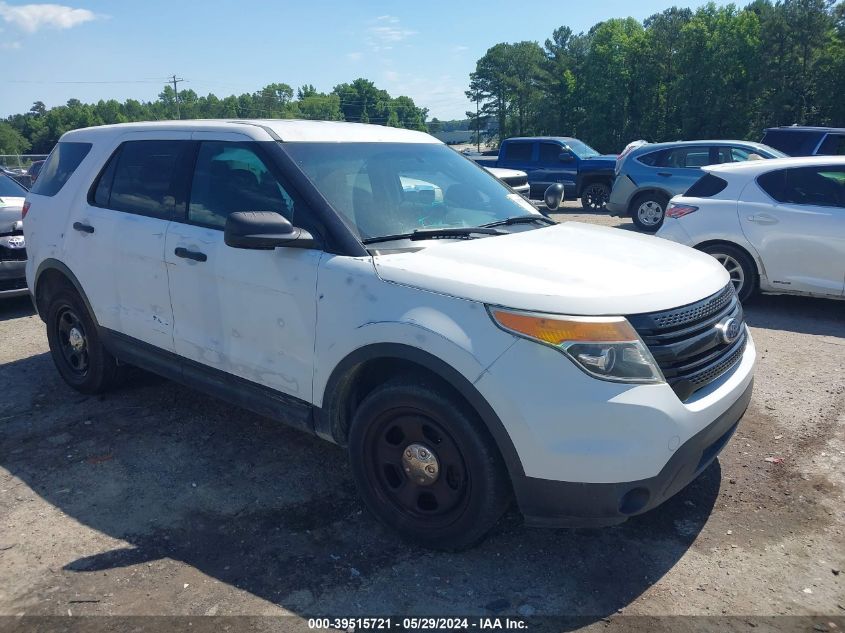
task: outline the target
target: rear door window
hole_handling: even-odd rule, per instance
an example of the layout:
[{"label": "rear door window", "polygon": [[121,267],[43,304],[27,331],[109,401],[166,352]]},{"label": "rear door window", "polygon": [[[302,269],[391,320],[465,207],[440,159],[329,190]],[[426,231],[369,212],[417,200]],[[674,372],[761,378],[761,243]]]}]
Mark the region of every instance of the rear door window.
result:
[{"label": "rear door window", "polygon": [[690,147],[681,147],[673,149],[667,151],[659,166],[664,166],[668,168],[699,168],[711,164],[710,155],[710,148],[706,146],[694,146]]},{"label": "rear door window", "polygon": [[813,206],[840,207],[845,207],[845,169],[841,166],[812,166],[779,170],[759,176],[757,180],[759,186],[775,200],[782,203]]},{"label": "rear door window", "polygon": [[53,196],[57,194],[75,171],[93,146],[89,143],[67,142],[60,142],[53,150],[42,168],[41,172],[32,189],[32,193],[45,196]]},{"label": "rear door window", "polygon": [[532,160],[533,146],[533,142],[511,142],[505,145],[505,159],[509,161],[524,162],[528,162]]},{"label": "rear door window", "polygon": [[185,209],[187,170],[194,145],[187,141],[170,140],[126,141],[112,157],[97,181],[92,201],[95,205],[129,213],[165,219],[184,214]]}]

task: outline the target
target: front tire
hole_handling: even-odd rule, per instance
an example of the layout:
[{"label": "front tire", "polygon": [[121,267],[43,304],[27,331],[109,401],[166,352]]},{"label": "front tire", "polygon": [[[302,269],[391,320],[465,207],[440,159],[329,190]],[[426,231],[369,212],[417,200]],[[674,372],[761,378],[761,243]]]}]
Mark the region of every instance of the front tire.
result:
[{"label": "front tire", "polygon": [[636,197],[632,203],[631,210],[632,219],[637,228],[644,232],[653,233],[657,232],[664,222],[666,209],[668,205],[669,198],[662,194],[658,193],[646,193]]},{"label": "front tire", "polygon": [[50,297],[46,313],[46,325],[49,348],[55,365],[59,373],[68,385],[80,392],[87,394],[96,394],[107,390],[118,382],[120,370],[114,357],[105,350],[100,341],[96,326],[84,303],[76,292],[68,288],[60,288]]},{"label": "front tire", "polygon": [[610,197],[611,189],[607,183],[601,182],[593,182],[586,186],[582,192],[581,197],[582,209],[589,211],[605,211],[607,203]]},{"label": "front tire", "polygon": [[743,250],[729,244],[715,244],[703,247],[702,251],[711,255],[724,267],[729,274],[740,302],[745,302],[755,294],[758,288],[759,279],[755,264],[751,257]]},{"label": "front tire", "polygon": [[402,377],[394,379],[377,388],[366,397],[355,412],[349,434],[349,452],[352,470],[360,494],[368,508],[378,519],[410,540],[430,548],[453,551],[469,547],[481,540],[498,520],[510,504],[511,490],[503,461],[491,439],[475,415],[446,385],[435,380]]}]

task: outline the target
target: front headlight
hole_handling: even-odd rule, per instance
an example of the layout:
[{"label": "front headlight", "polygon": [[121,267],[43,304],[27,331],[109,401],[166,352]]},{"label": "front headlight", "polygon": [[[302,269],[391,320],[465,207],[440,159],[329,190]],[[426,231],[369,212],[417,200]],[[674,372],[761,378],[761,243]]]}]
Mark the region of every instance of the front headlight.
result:
[{"label": "front headlight", "polygon": [[651,354],[629,322],[623,317],[583,317],[552,315],[515,311],[494,307],[487,307],[491,317],[498,326],[507,331],[558,349],[568,357],[581,369],[592,376],[611,381],[642,383],[656,383],[665,381]]}]

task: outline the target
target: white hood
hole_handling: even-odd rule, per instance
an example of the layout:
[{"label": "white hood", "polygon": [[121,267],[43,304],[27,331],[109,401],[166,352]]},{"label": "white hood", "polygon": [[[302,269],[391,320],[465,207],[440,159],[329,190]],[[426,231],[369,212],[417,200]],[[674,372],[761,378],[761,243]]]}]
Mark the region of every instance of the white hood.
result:
[{"label": "white hood", "polygon": [[22,209],[25,198],[19,197],[0,197],[0,233],[7,233],[13,230],[16,223],[21,221]]},{"label": "white hood", "polygon": [[625,315],[673,308],[694,302],[717,292],[730,282],[728,274],[711,256],[665,240],[618,229],[566,221],[556,226],[493,237],[462,241],[434,242],[419,251],[380,255],[373,258],[379,275],[384,280],[466,299],[523,310],[576,315]]}]

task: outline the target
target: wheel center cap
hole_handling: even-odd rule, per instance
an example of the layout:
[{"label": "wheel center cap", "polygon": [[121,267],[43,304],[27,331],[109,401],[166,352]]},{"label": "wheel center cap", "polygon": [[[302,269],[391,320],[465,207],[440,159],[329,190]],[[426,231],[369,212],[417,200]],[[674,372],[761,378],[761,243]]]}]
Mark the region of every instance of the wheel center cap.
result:
[{"label": "wheel center cap", "polygon": [[421,444],[414,443],[407,446],[403,452],[402,461],[404,471],[411,481],[418,485],[425,486],[432,485],[438,479],[440,469],[439,462],[435,454],[427,447]]},{"label": "wheel center cap", "polygon": [[69,331],[68,335],[68,339],[69,343],[73,350],[78,352],[82,350],[85,344],[85,340],[83,335],[78,329],[74,327]]}]

